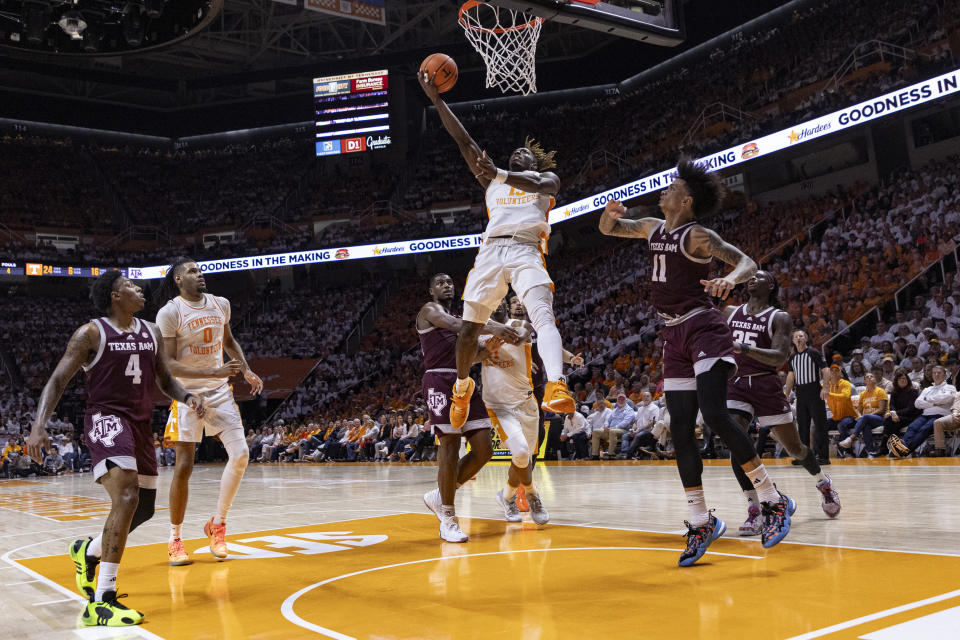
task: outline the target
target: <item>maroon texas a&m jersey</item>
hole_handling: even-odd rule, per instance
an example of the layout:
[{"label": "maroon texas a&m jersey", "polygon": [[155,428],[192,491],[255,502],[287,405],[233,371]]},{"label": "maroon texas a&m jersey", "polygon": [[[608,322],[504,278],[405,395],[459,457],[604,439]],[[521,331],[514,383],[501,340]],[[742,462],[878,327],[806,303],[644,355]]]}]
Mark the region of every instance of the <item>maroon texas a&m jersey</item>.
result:
[{"label": "maroon texas a&m jersey", "polygon": [[[734,341],[746,344],[752,347],[763,349],[772,349],[773,325],[773,318],[779,310],[771,306],[756,315],[747,314],[747,304],[738,307],[732,312],[727,321],[731,329]],[[769,373],[776,373],[777,367],[764,364],[743,354],[733,354],[736,360],[738,376],[745,376]]]},{"label": "maroon texas a&m jersey", "polygon": [[456,369],[456,343],[458,334],[448,329],[435,326],[425,330],[418,330],[423,358],[423,365],[425,370],[440,369]]},{"label": "maroon texas a&m jersey", "polygon": [[650,285],[651,301],[657,312],[669,316],[681,316],[697,308],[713,308],[713,304],[700,281],[709,278],[711,258],[698,258],[687,253],[684,245],[687,234],[698,223],[691,221],[669,232],[665,231],[665,222],[661,222],[649,236],[649,249],[653,259]]},{"label": "maroon texas a&m jersey", "polygon": [[104,317],[93,320],[100,332],[99,349],[93,361],[84,367],[87,381],[87,409],[101,410],[105,413],[118,413],[135,422],[151,420],[153,407],[152,391],[155,384],[154,365],[158,350],[158,344],[151,327],[145,322],[135,318],[135,329],[123,333]]}]

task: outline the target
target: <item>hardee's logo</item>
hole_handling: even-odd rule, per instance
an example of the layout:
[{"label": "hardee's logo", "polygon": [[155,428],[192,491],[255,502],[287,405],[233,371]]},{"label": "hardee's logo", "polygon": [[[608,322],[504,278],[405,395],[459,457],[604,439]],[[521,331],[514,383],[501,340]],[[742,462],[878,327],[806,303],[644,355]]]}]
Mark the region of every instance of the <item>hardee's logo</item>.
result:
[{"label": "hardee's logo", "polygon": [[394,246],[392,247],[388,246],[386,247],[375,247],[373,250],[373,254],[378,256],[383,255],[403,252],[403,247],[399,246]]},{"label": "hardee's logo", "polygon": [[792,144],[798,141],[800,137],[794,130],[791,130],[790,134],[788,135],[789,143]]},{"label": "hardee's logo", "polygon": [[335,259],[344,259],[349,257],[349,249],[338,249],[335,253]]}]

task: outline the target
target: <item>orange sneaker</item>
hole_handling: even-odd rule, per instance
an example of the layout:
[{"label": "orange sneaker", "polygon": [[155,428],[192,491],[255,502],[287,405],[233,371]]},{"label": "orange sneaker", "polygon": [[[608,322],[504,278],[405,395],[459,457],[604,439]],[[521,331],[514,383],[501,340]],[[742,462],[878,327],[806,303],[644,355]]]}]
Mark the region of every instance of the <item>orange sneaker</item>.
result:
[{"label": "orange sneaker", "polygon": [[458,395],[456,392],[456,385],[454,385],[454,390],[451,399],[451,404],[449,412],[450,422],[453,429],[460,429],[465,423],[469,414],[470,401],[475,388],[475,381],[471,378],[467,378],[468,382],[468,388],[465,393]]},{"label": "orange sneaker", "polygon": [[573,413],[576,409],[576,403],[570,392],[566,383],[562,381],[551,381],[547,383],[545,391],[544,399],[541,406],[543,410],[554,413],[565,414]]},{"label": "orange sneaker", "polygon": [[181,538],[178,537],[168,542],[168,552],[169,564],[172,566],[182,566],[191,564],[192,562],[189,558]]},{"label": "orange sneaker", "polygon": [[517,487],[516,492],[516,504],[518,511],[523,512],[528,512],[530,509],[527,499],[524,487],[522,485]]},{"label": "orange sneaker", "polygon": [[228,554],[225,538],[225,521],[218,525],[213,523],[213,517],[204,525],[204,533],[208,536],[210,543],[209,547],[212,554],[219,559],[225,559]]}]

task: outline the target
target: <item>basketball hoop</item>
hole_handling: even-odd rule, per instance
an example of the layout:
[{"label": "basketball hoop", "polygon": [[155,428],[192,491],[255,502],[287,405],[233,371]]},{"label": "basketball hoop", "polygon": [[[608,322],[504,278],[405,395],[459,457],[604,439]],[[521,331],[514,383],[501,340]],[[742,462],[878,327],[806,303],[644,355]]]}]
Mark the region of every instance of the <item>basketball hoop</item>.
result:
[{"label": "basketball hoop", "polygon": [[487,68],[486,87],[498,87],[504,94],[511,90],[525,95],[536,92],[535,55],[543,19],[515,10],[505,9],[479,0],[469,0],[462,5],[459,11],[459,21],[471,45],[482,57]]}]

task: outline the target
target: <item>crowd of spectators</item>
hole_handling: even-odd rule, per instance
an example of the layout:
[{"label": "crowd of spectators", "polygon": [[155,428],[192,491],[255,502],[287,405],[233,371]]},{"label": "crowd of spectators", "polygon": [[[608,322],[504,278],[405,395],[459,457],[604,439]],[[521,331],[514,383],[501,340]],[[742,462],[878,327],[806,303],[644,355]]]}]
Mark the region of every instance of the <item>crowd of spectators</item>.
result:
[{"label": "crowd of spectators", "polygon": [[[497,158],[531,133],[558,152],[564,178],[560,201],[570,201],[669,165],[680,148],[695,154],[711,152],[830,110],[941,72],[953,63],[946,37],[960,24],[960,15],[951,2],[926,0],[906,6],[891,0],[826,0],[792,16],[788,22],[733,41],[699,59],[626,93],[580,102],[488,108],[460,116],[479,143]],[[158,224],[173,233],[219,226],[241,228],[262,213],[301,223],[318,214],[355,217],[371,210],[374,203],[391,200],[391,208],[404,212],[394,224],[331,226],[317,238],[302,223],[278,232],[272,240],[247,238],[193,252],[204,257],[225,257],[241,251],[331,247],[356,242],[357,238],[379,241],[480,231],[480,224],[473,216],[460,217],[454,224],[441,224],[425,211],[449,203],[480,203],[481,192],[460,159],[458,150],[433,116],[404,167],[377,165],[358,175],[359,168],[311,168],[309,142],[286,139],[223,147],[162,152],[153,149],[96,145],[77,151],[70,142],[5,138],[0,145],[0,167],[26,174],[24,179],[5,182],[0,212],[7,225],[31,228],[41,223],[87,229],[108,225],[106,190],[115,193],[124,215],[137,224]],[[851,80],[826,84],[855,47],[863,49],[858,67],[871,65],[872,40],[909,48],[906,57],[884,54],[882,64]],[[735,106],[750,116],[686,136],[701,110],[717,102]],[[606,150],[621,159],[596,171],[581,171],[596,150]],[[82,246],[71,256],[112,261],[112,255],[93,246]],[[133,259],[162,263],[169,255],[136,254]],[[50,181],[49,166],[72,166]],[[26,257],[37,248],[10,246]],[[86,155],[82,158],[58,157],[60,153]],[[646,124],[624,128],[623,122]],[[39,250],[48,258],[50,247]]]}]

